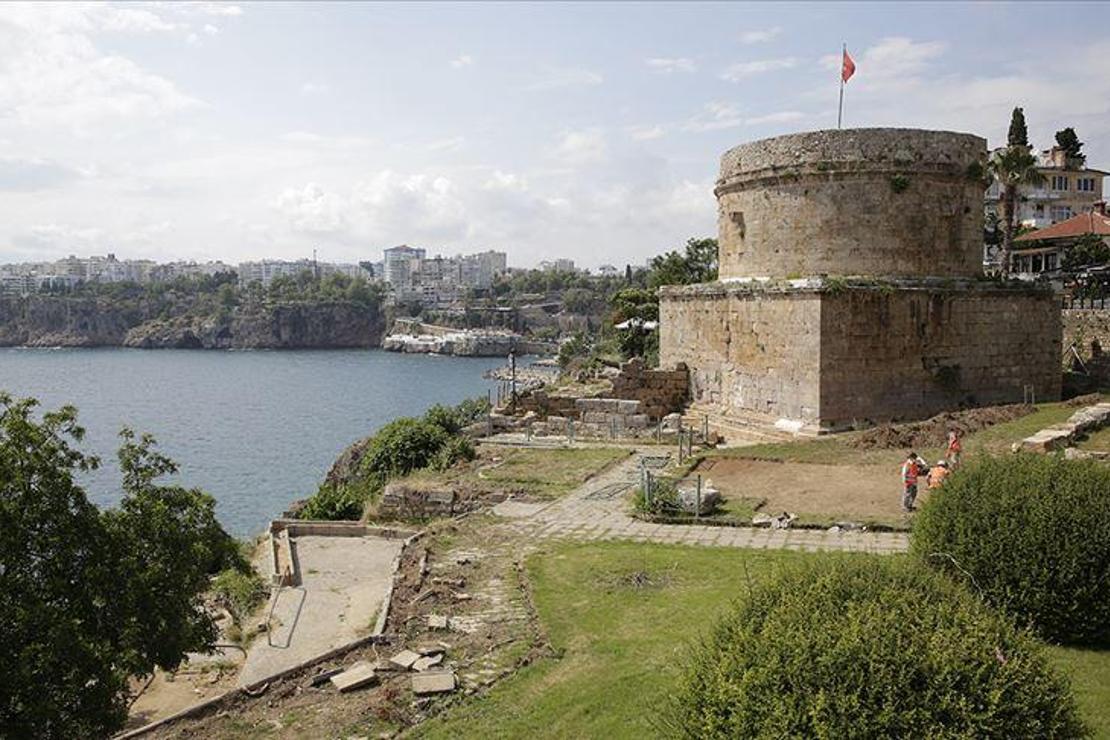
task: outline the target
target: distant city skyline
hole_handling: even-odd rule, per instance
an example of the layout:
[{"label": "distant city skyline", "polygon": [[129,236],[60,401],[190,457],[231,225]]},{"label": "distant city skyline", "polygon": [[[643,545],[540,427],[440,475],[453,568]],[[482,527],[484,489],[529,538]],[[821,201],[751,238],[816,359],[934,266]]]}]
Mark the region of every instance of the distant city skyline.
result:
[{"label": "distant city skyline", "polygon": [[739,142],[790,132],[835,126],[840,45],[846,41],[858,67],[845,92],[845,125],[926,127],[970,131],[1001,144],[1013,105],[1024,106],[1034,147],[1047,149],[1057,128],[1076,127],[1092,167],[1110,168],[1110,41],[1090,4],[528,4],[246,4],[242,3],[0,4],[0,263],[56,260],[71,254],[118,254],[121,258],[239,262],[310,257],[314,248],[330,263],[377,259],[384,248],[406,243],[449,254],[499,249],[518,267],[566,257],[587,268],[635,263],[717,230],[713,187],[720,153]]}]

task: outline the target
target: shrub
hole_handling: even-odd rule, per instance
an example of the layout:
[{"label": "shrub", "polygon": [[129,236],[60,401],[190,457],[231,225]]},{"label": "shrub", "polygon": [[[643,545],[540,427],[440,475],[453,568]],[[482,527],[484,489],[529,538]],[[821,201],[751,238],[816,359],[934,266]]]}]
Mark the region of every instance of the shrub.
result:
[{"label": "shrub", "polygon": [[1043,637],[1060,642],[1102,645],[1110,644],[1110,470],[1091,461],[1069,461],[1053,456],[1024,454],[1002,458],[988,458],[954,473],[920,510],[913,532],[912,551],[918,559],[964,580],[972,590],[979,590],[987,601],[1012,612],[1020,623],[1030,623]]},{"label": "shrub", "polygon": [[450,437],[439,425],[423,420],[402,417],[383,426],[371,441],[360,465],[360,472],[377,489],[381,487],[392,477],[403,475],[428,465],[433,457]]},{"label": "shrub", "polygon": [[230,568],[221,572],[212,580],[211,591],[216,601],[227,609],[236,625],[242,625],[244,621],[266,597],[267,589],[263,580],[253,569],[245,571]]},{"label": "shrub", "polygon": [[298,518],[308,520],[358,520],[362,514],[369,496],[365,486],[354,483],[335,485],[325,483],[320,486],[316,493],[306,500],[303,506],[297,514]]},{"label": "shrub", "polygon": [[673,513],[681,509],[680,497],[676,483],[670,480],[661,478],[653,478],[651,495],[649,500],[642,487],[637,489],[633,503],[634,509],[640,513],[653,515]]},{"label": "shrub", "polygon": [[455,436],[442,446],[431,461],[430,466],[437,471],[443,471],[450,468],[460,461],[470,461],[475,458],[476,452],[473,443],[469,438],[462,436]]},{"label": "shrub", "polygon": [[837,558],[782,573],[754,591],[748,600],[723,618],[692,653],[682,673],[676,694],[659,725],[668,735],[691,738],[782,737],[1085,737],[1067,681],[1051,670],[1041,644],[950,579],[905,561]]}]

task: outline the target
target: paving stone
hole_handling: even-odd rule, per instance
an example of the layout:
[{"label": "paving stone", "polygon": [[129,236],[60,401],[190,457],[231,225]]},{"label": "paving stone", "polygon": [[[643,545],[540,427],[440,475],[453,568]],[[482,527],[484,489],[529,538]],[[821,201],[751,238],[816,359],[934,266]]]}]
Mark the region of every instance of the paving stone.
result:
[{"label": "paving stone", "polygon": [[455,690],[457,686],[457,681],[455,673],[450,671],[416,673],[412,677],[412,690],[417,696],[450,692]]},{"label": "paving stone", "polygon": [[405,649],[390,658],[390,662],[403,669],[410,669],[417,660],[421,658],[420,654],[410,650]]},{"label": "paving stone", "polygon": [[413,663],[412,668],[418,672],[423,672],[433,667],[438,665],[443,661],[444,657],[443,652],[435,655],[422,657]]},{"label": "paving stone", "polygon": [[337,675],[331,677],[331,681],[340,692],[346,692],[375,683],[378,679],[373,665],[365,661],[360,661]]}]

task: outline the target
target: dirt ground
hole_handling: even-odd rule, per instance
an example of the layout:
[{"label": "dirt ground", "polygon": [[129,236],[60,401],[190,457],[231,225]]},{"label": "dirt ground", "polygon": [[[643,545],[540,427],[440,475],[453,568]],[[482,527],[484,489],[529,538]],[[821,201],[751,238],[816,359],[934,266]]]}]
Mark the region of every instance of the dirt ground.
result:
[{"label": "dirt ground", "polygon": [[[842,519],[859,523],[879,523],[891,525],[905,525],[909,520],[901,508],[901,482],[898,468],[872,465],[831,465],[724,458],[711,458],[696,469],[727,498],[734,496],[766,500],[760,512],[775,514],[785,511],[797,514],[804,520],[818,521]],[[918,501],[923,501],[927,494],[922,479]]]}]

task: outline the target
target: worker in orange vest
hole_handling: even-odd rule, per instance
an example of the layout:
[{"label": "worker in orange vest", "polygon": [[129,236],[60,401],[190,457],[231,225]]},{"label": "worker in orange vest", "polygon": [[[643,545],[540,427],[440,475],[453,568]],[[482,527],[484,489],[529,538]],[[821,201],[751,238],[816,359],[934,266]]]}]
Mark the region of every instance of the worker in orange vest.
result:
[{"label": "worker in orange vest", "polygon": [[953,468],[959,465],[962,451],[962,445],[958,431],[953,429],[948,432],[946,458],[949,466]]},{"label": "worker in orange vest", "polygon": [[940,460],[929,472],[927,481],[929,491],[939,489],[950,472],[949,465],[946,460]]},{"label": "worker in orange vest", "polygon": [[902,503],[903,509],[907,512],[915,511],[914,503],[917,495],[918,476],[928,474],[928,467],[916,452],[910,451],[902,466],[903,492]]}]

